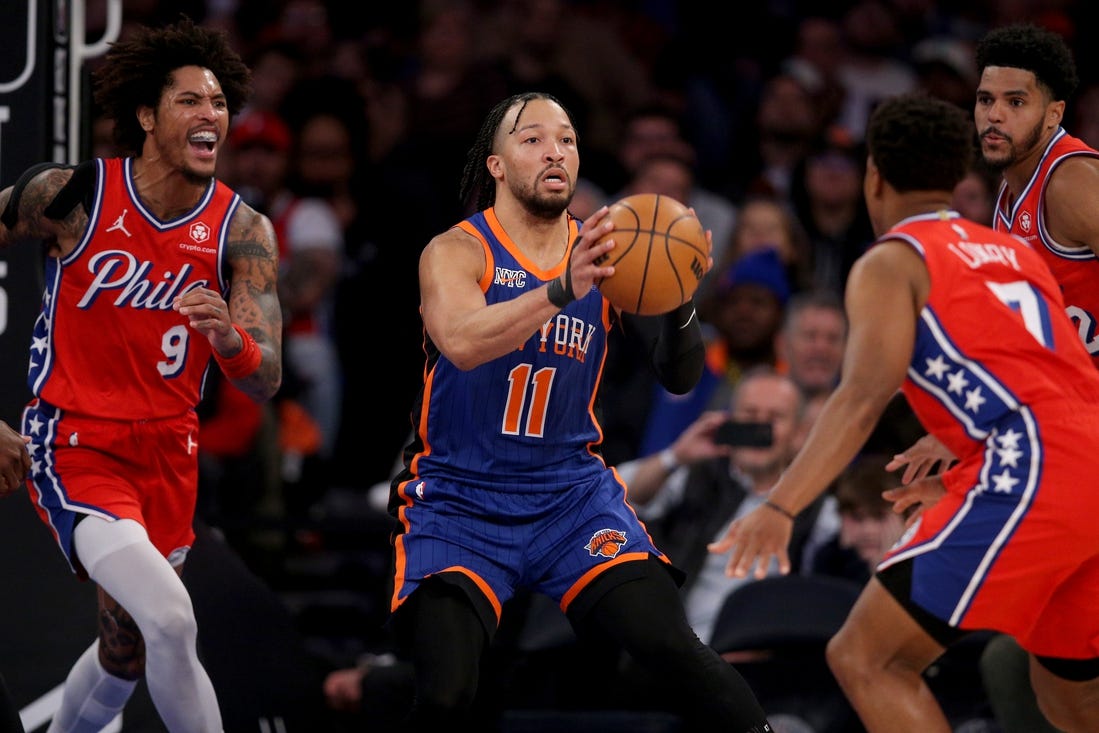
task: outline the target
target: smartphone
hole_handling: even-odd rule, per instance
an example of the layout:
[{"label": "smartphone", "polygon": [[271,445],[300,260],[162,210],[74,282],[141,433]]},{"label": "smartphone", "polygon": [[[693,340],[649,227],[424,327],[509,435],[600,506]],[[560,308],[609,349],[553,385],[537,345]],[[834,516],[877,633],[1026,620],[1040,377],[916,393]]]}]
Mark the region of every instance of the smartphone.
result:
[{"label": "smartphone", "polygon": [[731,420],[723,423],[718,427],[715,436],[716,443],[737,447],[770,447],[773,441],[772,426],[770,422],[744,422]]}]

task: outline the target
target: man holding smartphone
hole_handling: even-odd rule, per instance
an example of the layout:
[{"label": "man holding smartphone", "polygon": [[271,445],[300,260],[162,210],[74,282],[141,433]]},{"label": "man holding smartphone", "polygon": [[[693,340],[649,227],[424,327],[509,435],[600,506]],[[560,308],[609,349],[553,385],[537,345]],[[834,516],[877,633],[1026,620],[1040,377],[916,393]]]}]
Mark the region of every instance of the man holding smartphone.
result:
[{"label": "man holding smartphone", "polygon": [[[806,429],[806,398],[792,378],[766,366],[746,371],[733,392],[729,409],[703,412],[666,450],[616,467],[630,487],[628,497],[654,538],[660,542],[675,566],[687,573],[682,589],[689,621],[702,641],[708,643],[716,617],[727,594],[750,579],[725,577],[723,559],[707,552],[707,543],[722,533],[730,521],[765,503],[766,495],[794,456]],[[806,557],[838,531],[838,517],[832,499],[823,497],[799,516],[795,524],[791,558]]]}]

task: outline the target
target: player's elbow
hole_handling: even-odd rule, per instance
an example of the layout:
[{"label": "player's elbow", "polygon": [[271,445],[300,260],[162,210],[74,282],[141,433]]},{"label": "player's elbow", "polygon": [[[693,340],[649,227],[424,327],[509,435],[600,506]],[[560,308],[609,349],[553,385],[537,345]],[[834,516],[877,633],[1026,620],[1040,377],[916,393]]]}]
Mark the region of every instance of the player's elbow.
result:
[{"label": "player's elbow", "polygon": [[469,371],[485,363],[499,354],[491,349],[489,343],[474,338],[448,337],[444,336],[435,341],[436,346],[441,354],[456,367],[462,371]]},{"label": "player's elbow", "polygon": [[679,355],[663,364],[657,365],[658,378],[662,386],[669,392],[676,395],[686,394],[696,386],[701,378],[705,367],[705,360],[704,347],[700,344],[688,351]]},{"label": "player's elbow", "polygon": [[462,371],[469,371],[484,363],[485,360],[471,350],[457,350],[450,353],[444,354],[453,365]]}]

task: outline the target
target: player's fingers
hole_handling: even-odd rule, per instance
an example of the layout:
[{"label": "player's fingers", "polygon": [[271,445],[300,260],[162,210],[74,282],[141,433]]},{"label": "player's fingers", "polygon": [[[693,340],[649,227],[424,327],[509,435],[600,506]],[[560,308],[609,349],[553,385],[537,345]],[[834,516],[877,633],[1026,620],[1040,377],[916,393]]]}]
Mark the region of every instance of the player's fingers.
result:
[{"label": "player's fingers", "polygon": [[891,472],[899,469],[905,466],[909,463],[908,459],[902,454],[897,454],[884,466],[885,470]]},{"label": "player's fingers", "polygon": [[927,459],[923,459],[911,462],[907,465],[901,480],[903,484],[909,484],[924,478],[929,474],[936,462],[934,459]]},{"label": "player's fingers", "polygon": [[714,542],[708,543],[707,548],[708,552],[715,554],[723,554],[729,551],[732,546],[732,541],[727,534],[726,536]]},{"label": "player's fingers", "polygon": [[770,560],[773,555],[769,553],[762,553],[756,560],[754,571],[754,577],[757,579],[763,579],[768,575],[770,563]]},{"label": "player's fingers", "polygon": [[898,488],[886,490],[882,492],[883,498],[893,503],[893,512],[897,514],[902,514],[914,505],[918,504],[921,501],[915,491],[910,486],[904,486]]},{"label": "player's fingers", "polygon": [[784,575],[790,573],[791,565],[788,554],[784,546],[776,554],[778,564],[779,572]]},{"label": "player's fingers", "polygon": [[742,543],[737,545],[732,552],[730,559],[730,564],[733,569],[733,577],[743,578],[748,576],[759,557],[759,551],[754,542],[752,543]]}]

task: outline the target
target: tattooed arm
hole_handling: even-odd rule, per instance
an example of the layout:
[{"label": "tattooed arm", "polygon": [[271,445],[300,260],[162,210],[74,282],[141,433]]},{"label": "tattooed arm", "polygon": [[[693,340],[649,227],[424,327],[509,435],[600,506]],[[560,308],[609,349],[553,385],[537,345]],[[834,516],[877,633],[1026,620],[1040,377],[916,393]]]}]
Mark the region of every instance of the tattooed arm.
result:
[{"label": "tattooed arm", "polygon": [[[256,400],[270,399],[280,387],[282,375],[282,314],[277,292],[277,278],[279,263],[279,252],[276,236],[270,219],[242,203],[235,212],[230,227],[228,242],[228,259],[231,269],[231,288],[229,300],[229,310],[233,324],[238,325],[254,338],[260,349],[262,356],[260,367],[248,377],[234,381],[234,385]],[[240,349],[218,351],[225,356],[231,356]]]},{"label": "tattooed arm", "polygon": [[[81,197],[87,171],[81,171],[81,180],[74,180],[74,169],[50,164],[43,164],[32,167],[22,174],[15,184],[0,191],[0,248],[25,240],[44,241],[51,256],[62,257],[70,252],[83,233],[88,221],[87,211],[81,206],[75,205]],[[59,207],[55,203],[56,212],[49,209],[55,201],[65,203],[72,198],[72,205]],[[64,188],[67,196],[58,197]]]},{"label": "tattooed arm", "polygon": [[[272,398],[280,386],[282,377],[282,315],[277,293],[278,251],[276,236],[270,220],[242,202],[234,213],[229,229],[227,256],[231,272],[228,304],[215,290],[196,288],[177,298],[174,305],[179,312],[189,318],[189,325],[209,340],[223,372],[236,387],[258,402]],[[251,338],[246,340],[235,327],[239,328]]]}]

